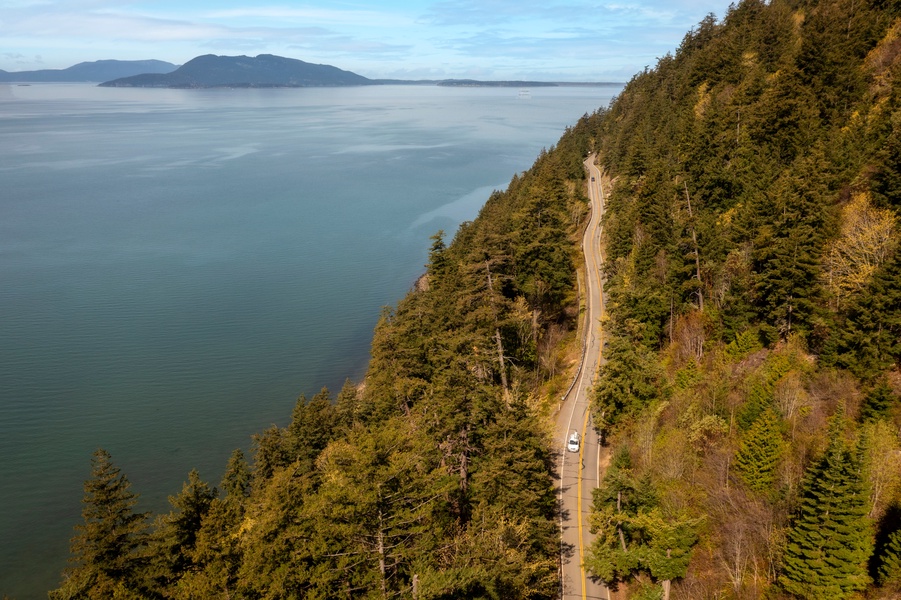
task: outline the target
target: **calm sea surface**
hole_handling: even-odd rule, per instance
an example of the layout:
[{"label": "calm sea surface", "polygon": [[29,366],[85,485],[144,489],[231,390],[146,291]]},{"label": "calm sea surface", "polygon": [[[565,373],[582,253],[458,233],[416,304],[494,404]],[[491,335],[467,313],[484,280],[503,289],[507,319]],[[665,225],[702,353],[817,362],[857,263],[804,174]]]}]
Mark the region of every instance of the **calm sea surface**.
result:
[{"label": "calm sea surface", "polygon": [[358,381],[365,372],[372,331],[382,306],[396,303],[422,271],[431,234],[473,217],[493,189],[502,189],[583,114],[607,104],[619,88],[537,88],[522,96],[518,89],[411,87],[267,90],[130,90],[77,85],[0,86],[0,541],[0,591],[19,599],[44,598],[64,566],[94,448],[105,447],[130,479],[144,510],[168,511],[167,496],[178,492],[191,467],[215,485],[233,448],[249,448],[250,435],[274,423],[285,425],[298,394],[313,395],[324,385],[336,392],[347,377]]}]

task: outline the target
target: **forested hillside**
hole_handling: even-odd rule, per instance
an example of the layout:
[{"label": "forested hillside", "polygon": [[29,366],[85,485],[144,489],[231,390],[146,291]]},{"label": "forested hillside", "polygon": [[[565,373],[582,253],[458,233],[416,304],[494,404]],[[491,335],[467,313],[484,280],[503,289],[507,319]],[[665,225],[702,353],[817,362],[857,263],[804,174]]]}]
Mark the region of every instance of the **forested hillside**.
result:
[{"label": "forested hillside", "polygon": [[576,266],[580,261],[577,242],[588,209],[582,162],[591,144],[588,134],[596,114],[566,132],[556,147],[541,154],[528,172],[515,177],[505,192],[494,192],[475,221],[463,225],[448,245],[439,232],[433,239],[426,272],[406,298],[383,314],[374,336],[370,369],[362,385],[347,384],[335,398],[326,389],[312,398],[299,398],[288,427],[273,427],[255,436],[250,458],[236,450],[217,489],[192,472],[180,493],[170,498],[172,512],[154,517],[135,512],[135,494],[109,454],[100,450],[94,455],[92,478],[85,483],[84,520],[72,542],[72,563],[51,598],[505,598],[554,598],[558,590],[559,533],[548,416],[567,381],[563,369],[572,365],[561,341],[575,342],[579,313]]},{"label": "forested hillside", "polygon": [[732,6],[721,21],[709,16],[687,35],[679,49],[633,79],[597,125],[598,152],[609,179],[605,229],[609,348],[595,393],[595,421],[613,448],[611,465],[595,496],[591,522],[599,534],[588,559],[589,568],[620,587],[620,597],[731,598],[901,598],[901,401],[901,252],[898,248],[901,192],[901,3],[881,0],[747,0]]}]

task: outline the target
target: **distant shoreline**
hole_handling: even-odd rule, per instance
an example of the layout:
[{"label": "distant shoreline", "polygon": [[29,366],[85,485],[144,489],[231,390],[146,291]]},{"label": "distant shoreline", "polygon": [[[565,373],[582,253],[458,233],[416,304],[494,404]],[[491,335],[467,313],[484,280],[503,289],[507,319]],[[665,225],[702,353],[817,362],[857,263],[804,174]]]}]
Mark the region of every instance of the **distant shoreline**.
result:
[{"label": "distant shoreline", "polygon": [[618,82],[555,82],[533,81],[491,81],[469,80],[460,80],[453,79],[449,80],[442,80],[435,83],[439,86],[456,87],[599,87],[622,86],[625,84]]},{"label": "distant shoreline", "polygon": [[523,81],[480,81],[446,80],[372,80],[371,83],[352,85],[301,85],[240,83],[216,85],[143,85],[105,85],[109,82],[91,81],[52,80],[32,81],[24,79],[19,81],[13,80],[0,80],[0,85],[29,86],[35,84],[66,84],[93,85],[99,87],[116,87],[168,89],[282,89],[368,87],[375,86],[425,86],[475,88],[537,88],[560,87],[622,87],[626,84],[619,82],[545,82]]},{"label": "distant shoreline", "polygon": [[119,87],[173,89],[221,89],[225,88],[240,89],[290,89],[295,88],[356,87],[385,86],[389,85],[410,86],[466,87],[471,88],[481,87],[492,88],[530,88],[553,87],[621,87],[626,84],[619,82],[548,82],[526,81],[488,81],[466,80],[383,80],[375,79],[366,83],[354,84],[325,84],[307,85],[293,84],[261,83],[197,84],[142,85],[107,82],[98,83],[98,87]]},{"label": "distant shoreline", "polygon": [[255,56],[221,56],[207,54],[195,58],[180,66],[157,60],[131,61],[108,60],[80,63],[69,68],[14,72],[0,71],[0,82],[17,84],[32,83],[93,83],[103,87],[125,87],[173,89],[345,87],[380,85],[435,85],[445,87],[512,87],[523,88],[556,87],[601,87],[624,86],[623,82],[505,80],[491,81],[463,78],[410,80],[381,78],[373,79],[329,65],[308,63],[301,60],[266,54]]}]

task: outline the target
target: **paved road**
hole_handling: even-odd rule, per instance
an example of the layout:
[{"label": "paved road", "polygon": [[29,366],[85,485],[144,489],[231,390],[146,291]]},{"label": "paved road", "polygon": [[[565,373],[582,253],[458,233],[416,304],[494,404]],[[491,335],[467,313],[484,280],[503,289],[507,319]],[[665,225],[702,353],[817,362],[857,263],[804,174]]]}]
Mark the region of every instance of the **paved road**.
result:
[{"label": "paved road", "polygon": [[[588,394],[602,359],[601,317],[604,311],[602,292],[600,234],[604,200],[600,172],[594,165],[594,154],[584,161],[589,174],[589,193],[592,208],[590,220],[583,241],[583,251],[586,263],[587,294],[585,345],[583,349],[582,363],[573,386],[563,403],[557,420],[557,436],[561,450],[559,466],[562,540],[561,549],[563,600],[592,599],[609,599],[609,594],[605,586],[589,578],[581,564],[593,537],[589,530],[587,518],[591,503],[591,491],[598,485],[601,451],[597,435],[590,423]],[[578,453],[566,451],[566,443],[571,431],[578,431],[582,440]]]}]

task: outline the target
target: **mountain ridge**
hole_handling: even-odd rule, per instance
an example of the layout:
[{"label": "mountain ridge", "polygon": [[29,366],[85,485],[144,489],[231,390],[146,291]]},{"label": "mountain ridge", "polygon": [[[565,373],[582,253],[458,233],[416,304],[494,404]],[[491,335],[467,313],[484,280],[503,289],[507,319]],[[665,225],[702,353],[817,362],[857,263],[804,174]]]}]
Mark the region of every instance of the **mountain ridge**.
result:
[{"label": "mountain ridge", "polygon": [[101,83],[100,87],[202,88],[229,87],[315,87],[373,85],[373,81],[358,74],[329,65],[308,63],[303,61],[269,54],[261,54],[254,57],[242,56],[223,56],[209,54],[196,57],[169,74],[150,73],[115,79]]},{"label": "mountain ridge", "polygon": [[[331,65],[307,63],[301,60],[263,53],[255,57],[206,54],[198,56],[181,66],[158,60],[123,61],[119,60],[102,60],[79,63],[68,68],[10,72],[0,69],[0,82],[10,83],[17,82],[27,83],[96,82],[105,87],[201,88],[214,87],[318,87],[353,85],[435,85],[445,87],[546,87],[569,86],[587,87],[622,86],[623,82],[601,81],[478,80],[449,78],[408,80],[392,78],[369,78]],[[280,63],[282,70],[281,76],[273,68]],[[255,79],[248,80],[248,74],[256,71]]]},{"label": "mountain ridge", "polygon": [[0,70],[0,82],[99,82],[146,73],[166,73],[176,70],[179,66],[168,62],[153,59],[129,61],[110,59],[82,62],[64,69],[51,69],[11,72]]}]

